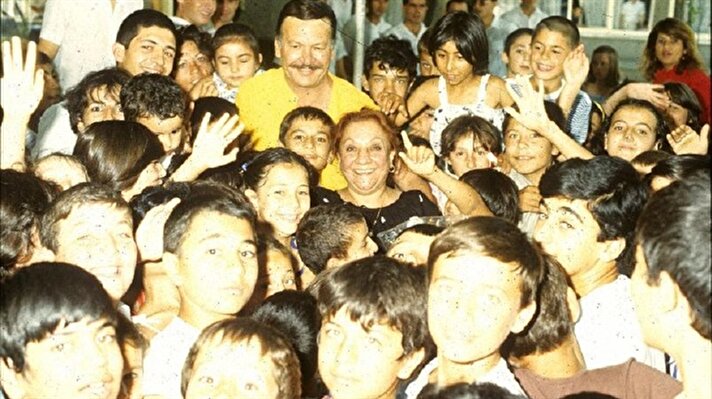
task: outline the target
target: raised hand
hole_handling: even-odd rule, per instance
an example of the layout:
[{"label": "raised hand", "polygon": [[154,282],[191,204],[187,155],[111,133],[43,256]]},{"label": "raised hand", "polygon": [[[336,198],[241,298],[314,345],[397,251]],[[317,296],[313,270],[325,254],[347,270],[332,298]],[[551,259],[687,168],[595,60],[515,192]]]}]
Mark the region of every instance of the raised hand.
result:
[{"label": "raised hand", "polygon": [[401,134],[406,152],[399,152],[398,154],[401,159],[412,172],[422,177],[426,178],[436,172],[437,168],[435,164],[435,155],[431,148],[424,146],[413,146],[406,132],[402,130]]},{"label": "raised hand", "polygon": [[191,154],[192,162],[206,168],[212,168],[221,166],[235,160],[236,155],[240,149],[236,147],[227,153],[224,152],[234,140],[241,134],[244,129],[244,125],[239,123],[239,117],[236,115],[229,117],[229,114],[224,114],[215,122],[209,126],[210,116],[208,112],[202,121],[193,146],[193,150]]},{"label": "raised hand", "polygon": [[642,83],[631,83],[626,85],[624,89],[626,92],[627,97],[643,100],[650,102],[659,109],[663,110],[667,109],[670,104],[669,96],[664,92],[664,85],[660,84]]},{"label": "raised hand", "polygon": [[519,112],[511,107],[505,107],[504,110],[516,120],[527,128],[541,134],[547,130],[549,120],[544,105],[544,94],[543,81],[538,80],[538,91],[534,90],[528,78],[520,75],[515,78],[515,82],[519,89],[518,91],[513,89],[511,85],[506,85],[507,90],[519,109]]},{"label": "raised hand", "polygon": [[211,75],[209,75],[197,82],[191,89],[189,94],[190,98],[194,101],[198,99],[203,97],[214,96],[218,96],[218,92]]},{"label": "raised hand", "polygon": [[709,132],[710,128],[709,124],[705,124],[698,135],[693,129],[686,125],[679,126],[669,134],[666,135],[666,139],[672,148],[675,154],[679,155],[688,154],[706,155],[708,150],[709,142]]},{"label": "raised hand", "polygon": [[180,202],[179,198],[174,198],[166,203],[157,206],[148,211],[139,225],[136,232],[136,241],[141,261],[157,261],[162,258],[163,250],[163,232],[165,224],[172,211]]},{"label": "raised hand", "polygon": [[568,54],[564,61],[563,67],[564,77],[567,84],[576,85],[579,89],[583,85],[587,78],[590,66],[589,60],[585,53],[583,44],[582,44]]},{"label": "raised hand", "polygon": [[2,42],[2,62],[4,74],[0,80],[0,105],[3,109],[6,118],[10,116],[18,118],[23,117],[28,118],[35,110],[43,97],[44,79],[42,69],[36,69],[36,43],[28,42],[26,58],[23,64],[22,48],[20,37],[12,37],[10,42],[6,41]]},{"label": "raised hand", "polygon": [[404,98],[394,93],[385,91],[380,93],[375,100],[381,111],[388,117],[393,120],[398,117],[408,119],[408,114],[406,105]]}]

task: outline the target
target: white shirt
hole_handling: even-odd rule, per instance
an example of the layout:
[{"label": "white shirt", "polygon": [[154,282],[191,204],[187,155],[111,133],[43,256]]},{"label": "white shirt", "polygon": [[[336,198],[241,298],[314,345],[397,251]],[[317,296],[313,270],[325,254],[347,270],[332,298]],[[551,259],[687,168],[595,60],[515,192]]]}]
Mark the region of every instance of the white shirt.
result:
[{"label": "white shirt", "polygon": [[68,155],[72,154],[77,140],[77,136],[71,128],[70,120],[68,111],[66,107],[66,102],[62,101],[51,106],[43,113],[39,120],[37,136],[35,140],[35,144],[30,153],[32,160],[36,160],[53,153],[60,153]]},{"label": "white shirt", "polygon": [[417,35],[413,34],[405,25],[406,24],[402,23],[393,27],[384,33],[384,36],[390,35],[392,34],[401,39],[409,41],[411,44],[414,54],[418,55],[418,48],[417,46],[418,42],[423,35],[427,27],[422,23]]},{"label": "white shirt", "polygon": [[627,30],[638,30],[638,24],[640,21],[644,21],[646,12],[645,8],[645,4],[641,1],[634,1],[630,0],[624,2],[621,7],[620,16],[621,14],[622,24],[621,28]]},{"label": "white shirt", "polygon": [[[387,22],[382,17],[378,24],[374,24],[365,17],[364,32],[364,47],[368,47],[377,39],[383,36],[385,32],[392,28],[392,25]],[[354,16],[345,25],[342,33],[343,43],[348,54],[353,54],[356,35],[356,21]]]},{"label": "white shirt", "polygon": [[335,14],[337,22],[337,28],[341,30],[350,19],[351,19],[353,6],[353,0],[328,0],[327,2],[332,8]]},{"label": "white shirt", "polygon": [[534,29],[540,21],[548,16],[546,13],[542,12],[539,8],[535,8],[535,9],[531,16],[527,16],[522,12],[521,7],[518,6],[505,13],[501,17],[502,19],[513,24],[518,28],[529,28]]},{"label": "white shirt", "polygon": [[118,29],[122,21],[130,14],[135,11],[143,8],[143,0],[117,0],[113,11],[109,0],[47,0],[45,8],[40,37],[59,46],[54,62],[55,67],[59,77],[59,82],[63,93],[75,85],[88,73],[108,67],[115,66],[116,61],[112,53],[112,46],[115,42]]},{"label": "white shirt", "polygon": [[193,344],[200,334],[199,330],[176,316],[165,328],[152,339],[144,360],[143,395],[160,395],[167,399],[182,398],[180,390],[182,370],[187,356]]},{"label": "white shirt", "polygon": [[599,368],[623,363],[632,357],[640,361],[665,373],[665,365],[663,353],[646,346],[643,341],[630,293],[630,279],[623,275],[619,275],[616,280],[597,288],[580,299],[581,315],[575,326],[575,333],[586,364],[587,369]]},{"label": "white shirt", "polygon": [[[478,379],[476,383],[492,383],[508,390],[513,394],[521,395],[525,395],[524,391],[516,380],[513,374],[509,369],[505,360],[501,357],[496,366],[490,370],[487,374]],[[438,367],[438,360],[437,357],[426,364],[418,375],[406,388],[405,393],[407,399],[416,399],[419,394],[428,383],[429,377],[433,371]]]}]

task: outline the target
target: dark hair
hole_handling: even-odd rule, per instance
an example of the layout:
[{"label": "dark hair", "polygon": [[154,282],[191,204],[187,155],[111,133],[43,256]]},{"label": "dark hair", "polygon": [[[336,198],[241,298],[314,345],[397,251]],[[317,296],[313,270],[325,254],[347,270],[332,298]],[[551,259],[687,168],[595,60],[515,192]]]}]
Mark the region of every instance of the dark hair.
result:
[{"label": "dark hair", "polygon": [[712,284],[709,277],[711,272],[710,235],[710,169],[697,171],[689,178],[674,183],[653,195],[639,218],[636,233],[636,242],[641,247],[647,266],[648,283],[654,285],[658,283],[661,271],[667,273],[677,285],[689,304],[692,327],[707,340],[712,339],[712,305],[709,300],[712,293]]},{"label": "dark hair", "polygon": [[188,101],[186,95],[178,85],[171,77],[158,74],[150,74],[144,73],[133,77],[121,88],[120,98],[125,120],[130,121],[135,121],[140,117],[149,117],[154,116],[160,119],[168,119],[177,116],[185,119]]},{"label": "dark hair", "polygon": [[415,78],[417,74],[418,59],[413,52],[411,45],[407,40],[400,39],[393,35],[381,37],[372,42],[365,50],[363,69],[363,74],[368,78],[370,77],[371,69],[374,66],[381,70],[385,70],[389,69],[403,71],[407,72],[409,81]]},{"label": "dark hair", "polygon": [[478,116],[468,114],[459,116],[452,120],[443,130],[441,134],[442,148],[442,157],[446,157],[453,151],[458,140],[469,135],[473,135],[474,141],[479,141],[486,150],[491,152],[496,155],[501,154],[503,148],[501,131],[490,122]]},{"label": "dark hair", "polygon": [[[607,89],[612,89],[618,86],[621,80],[618,59],[618,54],[614,48],[608,45],[601,45],[594,50],[591,59],[591,66],[594,58],[597,54],[604,55],[608,55],[610,63],[608,72],[603,83]],[[594,82],[595,78],[593,74],[593,68],[590,69],[585,83]]]},{"label": "dark hair", "polygon": [[429,54],[428,45],[430,38],[430,34],[431,30],[430,29],[426,29],[418,41],[417,46],[418,52],[417,56],[419,57],[421,53],[425,52]]},{"label": "dark hair", "polygon": [[110,93],[116,96],[117,100],[119,99],[119,94],[122,88],[130,79],[130,75],[126,72],[115,67],[112,67],[88,73],[85,77],[65,94],[67,112],[68,110],[71,128],[75,133],[79,133],[78,124],[82,119],[82,115],[93,98],[95,91],[104,87]]},{"label": "dark hair", "polygon": [[0,279],[9,274],[15,267],[17,263],[28,262],[33,251],[32,235],[39,230],[41,215],[45,212],[54,196],[58,191],[54,187],[28,172],[20,172],[10,169],[1,169],[0,174],[0,220],[2,224],[0,231]]},{"label": "dark hair", "polygon": [[679,74],[688,69],[704,69],[704,64],[701,57],[696,43],[695,34],[688,24],[675,18],[664,18],[656,23],[649,35],[641,59],[641,69],[647,81],[652,81],[654,76],[657,71],[663,68],[662,63],[656,58],[655,49],[658,35],[662,33],[682,42],[685,53],[679,62],[675,67],[675,71]]},{"label": "dark hair", "polygon": [[236,192],[231,197],[226,193],[208,189],[209,190],[201,192],[197,190],[179,203],[173,210],[168,218],[164,227],[164,251],[175,254],[179,251],[195,217],[206,212],[212,212],[233,217],[247,221],[254,231],[255,221],[255,211],[248,199],[243,194]]},{"label": "dark hair", "polygon": [[626,107],[643,109],[651,113],[654,117],[656,121],[656,125],[654,131],[656,139],[662,143],[665,143],[665,136],[668,132],[668,127],[664,117],[661,112],[657,110],[653,104],[645,100],[641,100],[633,98],[627,98],[619,103],[604,122],[601,127],[602,131],[606,134],[610,128],[616,113],[621,109]]},{"label": "dark hair", "polygon": [[116,331],[118,340],[121,345],[129,344],[129,345],[141,350],[144,351],[148,348],[148,341],[139,331],[136,324],[122,314],[117,312],[117,324]]},{"label": "dark hair", "polygon": [[469,1],[465,0],[448,0],[446,4],[446,10],[449,9],[450,5],[453,4],[465,4],[467,7],[467,13],[471,13],[472,11],[472,7]]},{"label": "dark hair", "polygon": [[423,236],[434,237],[441,233],[445,229],[443,226],[439,226],[432,224],[424,223],[420,223],[422,224],[417,224],[407,228],[402,231],[399,235],[400,236],[406,233],[413,233],[423,235]]},{"label": "dark hair", "polygon": [[[215,123],[222,115],[227,114],[230,116],[238,115],[238,111],[234,103],[219,97],[209,96],[199,98],[193,102],[193,108],[190,117],[190,131],[191,133],[189,139],[191,146],[194,142],[203,119],[207,113],[210,113],[210,118],[209,123]],[[241,141],[239,137],[237,141]]]},{"label": "dark hair", "polygon": [[131,42],[138,34],[141,28],[157,27],[170,31],[177,43],[178,37],[175,26],[169,18],[164,14],[158,11],[150,9],[140,9],[132,13],[125,18],[120,25],[116,37],[116,42],[128,48]]},{"label": "dark hair", "polygon": [[548,353],[559,347],[569,336],[573,336],[574,325],[568,305],[568,276],[560,264],[551,255],[543,254],[545,265],[545,275],[539,287],[539,293],[537,299],[537,308],[531,322],[524,331],[519,334],[510,334],[504,344],[502,350],[506,357],[522,358],[531,355]]},{"label": "dark hair", "polygon": [[263,181],[273,166],[280,164],[287,164],[300,166],[307,172],[310,188],[317,185],[317,176],[312,166],[302,157],[289,149],[279,147],[268,149],[258,154],[247,166],[244,170],[243,176],[245,187],[256,191],[263,183]]},{"label": "dark hair", "polygon": [[514,224],[518,223],[521,218],[521,211],[519,207],[519,191],[513,180],[503,173],[491,168],[477,169],[466,172],[459,179],[472,187],[478,192],[488,209],[492,212],[494,216],[500,217]]},{"label": "dark hair", "polygon": [[[702,111],[702,107],[697,96],[687,84],[678,82],[668,82],[664,84],[665,91],[672,102],[679,105],[687,110],[688,118],[685,124],[692,128],[694,131],[699,132],[702,126],[700,118]],[[671,126],[670,129],[675,128],[675,126]]]},{"label": "dark hair", "polygon": [[328,131],[330,139],[332,142],[332,151],[333,149],[333,134],[334,122],[330,116],[321,109],[309,106],[304,106],[302,107],[297,107],[286,114],[282,120],[279,130],[279,138],[280,142],[284,143],[287,134],[296,120],[303,119],[308,121],[317,120],[321,122],[328,127]]},{"label": "dark hair", "polygon": [[294,399],[299,399],[301,395],[299,361],[289,341],[283,334],[271,327],[249,318],[237,317],[216,322],[205,328],[190,349],[182,369],[181,384],[181,392],[184,397],[193,374],[196,360],[201,350],[211,345],[222,345],[233,346],[240,343],[255,340],[259,343],[263,357],[271,362],[275,372],[273,376],[278,388],[277,398]]},{"label": "dark hair", "polygon": [[211,44],[214,51],[226,43],[234,41],[244,42],[250,49],[252,51],[256,61],[259,61],[258,57],[261,53],[260,46],[253,30],[247,25],[239,23],[230,23],[222,26],[216,30],[212,39]]},{"label": "dark hair", "polygon": [[316,299],[305,291],[285,290],[272,295],[259,305],[251,316],[255,320],[270,326],[283,333],[289,340],[294,348],[300,363],[302,386],[302,391],[313,378],[317,369],[317,359],[318,353],[317,338],[321,324],[321,318],[316,305]]},{"label": "dark hair", "polygon": [[601,230],[597,238],[599,242],[621,238],[625,239],[625,248],[616,260],[618,271],[629,276],[632,269],[633,249],[633,236],[636,221],[647,199],[647,190],[632,165],[623,159],[607,156],[598,156],[588,160],[573,158],[552,166],[545,172],[540,181],[539,188],[542,198],[563,197],[570,200],[585,200],[588,204],[588,208]]},{"label": "dark hair", "polygon": [[699,170],[710,170],[710,160],[709,156],[687,154],[685,155],[676,155],[660,161],[654,166],[649,174],[645,178],[645,183],[649,186],[654,177],[664,177],[674,181],[685,180],[696,173]]},{"label": "dark hair", "polygon": [[92,182],[106,185],[117,191],[127,190],[135,184],[142,171],[152,163],[158,161],[164,154],[163,148],[159,140],[150,130],[137,122],[119,121],[112,121],[94,122],[78,139],[74,149],[73,155],[77,157],[87,169],[87,173]]},{"label": "dark hair", "polygon": [[235,161],[218,167],[207,169],[198,176],[197,180],[217,182],[235,189],[241,192],[244,191],[244,184],[239,163]]},{"label": "dark hair", "polygon": [[291,17],[303,20],[319,20],[324,19],[328,22],[331,29],[331,36],[332,42],[336,37],[336,30],[337,24],[334,12],[330,6],[323,1],[315,0],[290,0],[281,10],[278,18],[275,36],[277,40],[281,40],[281,30],[285,19]]},{"label": "dark hair", "polygon": [[199,52],[212,60],[213,56],[213,48],[211,44],[211,36],[206,32],[201,31],[196,25],[189,25],[177,28],[177,36],[180,40],[180,44],[177,55],[174,59],[174,65],[170,76],[175,78],[180,60],[180,56],[182,52],[182,47],[188,42],[194,42]]},{"label": "dark hair", "polygon": [[514,42],[522,36],[526,35],[533,36],[534,31],[530,28],[518,28],[510,33],[505,39],[503,52],[508,55]]},{"label": "dark hair", "polygon": [[466,61],[473,66],[473,74],[478,75],[487,73],[489,60],[489,45],[486,34],[486,29],[480,17],[475,14],[460,12],[446,14],[438,20],[431,29],[430,38],[428,45],[428,49],[434,60],[436,51],[448,41],[454,41],[457,49]]},{"label": "dark hair", "polygon": [[495,217],[472,217],[451,225],[432,242],[427,264],[428,282],[432,277],[434,267],[439,258],[448,254],[469,252],[478,253],[505,263],[511,263],[516,265],[516,270],[521,278],[520,288],[521,292],[520,308],[524,308],[536,300],[539,285],[544,276],[544,264],[542,258],[542,251],[537,244],[531,242],[523,232],[515,225],[503,219]]},{"label": "dark hair", "polygon": [[426,385],[418,396],[418,399],[524,399],[523,396],[513,394],[506,389],[492,383],[477,383],[475,382],[470,384],[462,383],[442,387],[434,383],[430,383]]},{"label": "dark hair", "polygon": [[43,246],[56,253],[58,249],[59,245],[58,237],[59,233],[59,222],[66,219],[74,209],[91,204],[104,204],[108,207],[113,207],[119,210],[125,210],[129,219],[131,215],[130,209],[128,205],[118,192],[106,186],[94,183],[81,183],[66,190],[60,193],[42,216],[40,226],[40,240]]},{"label": "dark hair", "polygon": [[572,49],[576,48],[580,43],[580,34],[578,28],[574,22],[562,16],[553,15],[545,18],[536,25],[533,35],[533,39],[544,29],[559,33],[563,35]]},{"label": "dark hair", "polygon": [[404,355],[408,355],[426,346],[429,338],[426,319],[426,289],[423,270],[384,256],[372,256],[348,263],[325,274],[315,290],[318,306],[323,321],[328,321],[340,310],[344,309],[353,321],[358,321],[367,332],[374,324],[385,324],[402,333],[402,344]]},{"label": "dark hair", "polygon": [[146,188],[139,194],[130,199],[129,204],[132,210],[132,214],[134,222],[134,226],[138,226],[145,216],[148,211],[159,205],[165,204],[173,198],[185,199],[190,192],[190,184],[186,182],[169,182],[165,185],[151,186]]},{"label": "dark hair", "polygon": [[[44,262],[21,268],[0,284],[0,337],[0,361],[4,361],[7,366],[10,359],[14,370],[19,373],[23,372],[33,365],[27,363],[25,352],[28,343],[41,341],[49,337],[61,323],[71,324],[86,319],[92,321],[104,319],[115,327],[117,322],[117,313],[111,299],[95,276],[77,266],[61,263]],[[58,364],[54,367],[62,367]]]},{"label": "dark hair", "polygon": [[319,205],[308,210],[301,219],[297,227],[296,236],[299,255],[303,263],[316,275],[320,273],[326,268],[328,260],[333,258],[342,259],[347,257],[352,238],[351,233],[357,223],[366,223],[363,215],[356,209],[343,204],[336,204],[332,205]]},{"label": "dark hair", "polygon": [[339,149],[344,130],[350,125],[354,123],[370,121],[377,123],[381,128],[390,147],[387,151],[397,151],[400,146],[400,138],[395,127],[382,112],[366,108],[361,110],[344,114],[334,127],[334,145],[337,153]]},{"label": "dark hair", "polygon": [[673,155],[667,152],[658,150],[649,150],[643,152],[639,154],[630,161],[633,165],[637,164],[647,166],[655,166],[656,164],[673,156]]}]

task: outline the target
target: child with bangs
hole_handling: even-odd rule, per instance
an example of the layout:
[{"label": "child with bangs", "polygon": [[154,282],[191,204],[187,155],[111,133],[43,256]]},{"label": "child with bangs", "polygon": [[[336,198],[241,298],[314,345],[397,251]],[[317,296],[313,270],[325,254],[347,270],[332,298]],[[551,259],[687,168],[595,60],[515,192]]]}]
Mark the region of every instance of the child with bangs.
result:
[{"label": "child with bangs", "polygon": [[429,340],[427,330],[425,310],[425,277],[423,268],[415,268],[391,258],[376,256],[352,262],[324,274],[313,287],[322,321],[319,337],[319,372],[333,399],[351,398],[372,399],[394,399],[400,390],[399,382],[408,379],[423,360]]},{"label": "child with bangs", "polygon": [[181,393],[183,398],[188,399],[211,397],[223,397],[269,399],[299,399],[301,395],[301,378],[299,360],[288,339],[281,333],[269,326],[248,318],[234,318],[217,322],[204,329],[189,352],[182,370]]}]

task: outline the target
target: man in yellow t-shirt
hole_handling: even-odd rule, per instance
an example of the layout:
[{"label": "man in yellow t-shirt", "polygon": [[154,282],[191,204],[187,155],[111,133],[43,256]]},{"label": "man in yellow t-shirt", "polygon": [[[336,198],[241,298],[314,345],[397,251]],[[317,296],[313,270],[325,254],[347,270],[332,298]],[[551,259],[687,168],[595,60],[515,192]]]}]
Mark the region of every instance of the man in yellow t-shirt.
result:
[{"label": "man in yellow t-shirt", "polygon": [[[279,127],[282,120],[289,111],[301,106],[311,106],[324,110],[336,123],[345,113],[357,111],[364,107],[377,109],[375,103],[364,93],[359,91],[348,82],[328,73],[329,62],[333,54],[333,45],[335,37],[335,18],[333,10],[327,5],[317,0],[292,0],[283,7],[279,16],[277,34],[275,40],[275,55],[281,59],[282,66],[251,78],[242,85],[237,97],[237,104],[242,122],[251,133],[257,150],[279,146]],[[334,161],[322,172],[321,185],[331,189],[343,188],[346,183]]]}]

